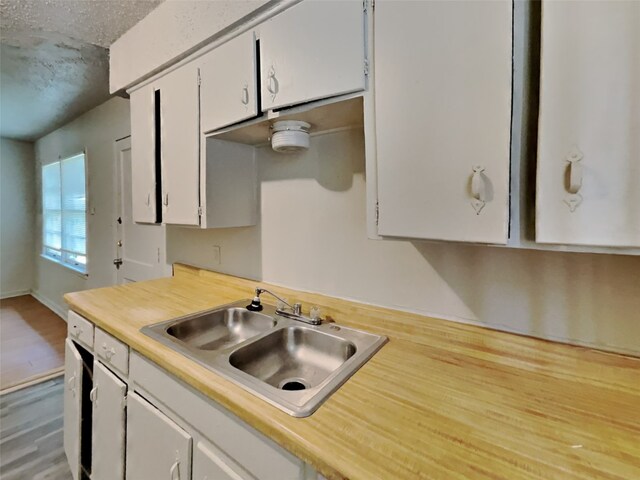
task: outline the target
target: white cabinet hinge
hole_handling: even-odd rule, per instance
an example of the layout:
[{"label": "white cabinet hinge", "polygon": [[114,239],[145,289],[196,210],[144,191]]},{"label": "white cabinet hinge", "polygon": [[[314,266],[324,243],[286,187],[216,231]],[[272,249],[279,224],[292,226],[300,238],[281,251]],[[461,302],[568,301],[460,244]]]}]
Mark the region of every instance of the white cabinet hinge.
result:
[{"label": "white cabinet hinge", "polygon": [[368,0],[363,0],[363,10],[366,14],[367,10],[367,6]]},{"label": "white cabinet hinge", "polygon": [[157,249],[157,262],[160,263],[161,259],[160,260],[161,255],[161,252],[159,246]]},{"label": "white cabinet hinge", "polygon": [[371,6],[372,10],[375,10],[375,0],[371,0]]},{"label": "white cabinet hinge", "polygon": [[198,69],[197,72],[197,85],[200,86],[201,84],[201,80],[200,69]]},{"label": "white cabinet hinge", "polygon": [[365,76],[368,76],[369,74],[369,61],[370,60],[366,59],[364,61],[364,72]]},{"label": "white cabinet hinge", "polygon": [[375,217],[376,225],[379,225],[379,201],[376,201],[375,212]]},{"label": "white cabinet hinge", "polygon": [[198,207],[198,215],[201,216],[203,215],[203,209],[200,205],[200,207]]}]

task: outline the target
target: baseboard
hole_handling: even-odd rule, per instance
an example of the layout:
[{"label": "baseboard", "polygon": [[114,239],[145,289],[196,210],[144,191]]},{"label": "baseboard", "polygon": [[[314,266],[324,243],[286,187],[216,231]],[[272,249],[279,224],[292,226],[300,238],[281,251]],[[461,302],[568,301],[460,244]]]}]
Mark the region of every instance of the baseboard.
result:
[{"label": "baseboard", "polygon": [[66,322],[67,320],[67,315],[68,311],[66,308],[59,305],[53,301],[43,296],[36,291],[32,291],[31,294],[34,298],[47,307],[59,316]]},{"label": "baseboard", "polygon": [[30,289],[27,289],[23,290],[17,290],[8,292],[4,292],[0,293],[0,299],[6,299],[15,297],[19,296],[28,295],[32,293]]}]

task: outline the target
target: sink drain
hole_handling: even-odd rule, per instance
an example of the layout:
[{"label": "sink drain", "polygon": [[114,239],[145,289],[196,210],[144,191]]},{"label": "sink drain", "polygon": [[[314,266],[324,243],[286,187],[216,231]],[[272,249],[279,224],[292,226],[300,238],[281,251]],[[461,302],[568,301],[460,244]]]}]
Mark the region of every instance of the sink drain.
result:
[{"label": "sink drain", "polygon": [[310,385],[302,379],[298,378],[289,378],[291,379],[286,379],[279,383],[279,388],[287,391],[298,391],[307,389]]}]

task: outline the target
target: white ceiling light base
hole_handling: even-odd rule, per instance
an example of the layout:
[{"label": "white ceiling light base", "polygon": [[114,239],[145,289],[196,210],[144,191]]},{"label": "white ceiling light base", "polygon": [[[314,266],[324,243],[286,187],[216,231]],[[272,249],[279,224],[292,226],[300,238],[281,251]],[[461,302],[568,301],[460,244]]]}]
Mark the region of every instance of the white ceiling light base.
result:
[{"label": "white ceiling light base", "polygon": [[309,130],[311,126],[309,123],[302,121],[288,120],[275,122],[272,126],[272,134],[271,139],[272,149],[277,152],[286,153],[298,152],[309,148]]}]

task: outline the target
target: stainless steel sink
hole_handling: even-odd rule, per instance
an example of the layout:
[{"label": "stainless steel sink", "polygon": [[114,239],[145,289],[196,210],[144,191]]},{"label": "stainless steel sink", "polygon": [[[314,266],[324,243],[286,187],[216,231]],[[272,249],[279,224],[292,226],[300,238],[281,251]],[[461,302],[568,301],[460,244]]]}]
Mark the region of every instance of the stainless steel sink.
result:
[{"label": "stainless steel sink", "polygon": [[217,350],[226,348],[240,343],[274,327],[277,322],[271,317],[255,312],[251,312],[243,308],[224,308],[200,315],[172,322],[166,329],[166,334],[194,349],[209,350]]},{"label": "stainless steel sink", "polygon": [[219,374],[293,416],[304,417],[311,414],[336,390],[345,382],[385,344],[388,338],[329,323],[309,325],[276,314],[276,308],[266,304],[262,312],[251,312],[243,308],[252,301],[243,300],[239,302],[212,310],[142,328],[142,332]]},{"label": "stainless steel sink", "polygon": [[232,366],[274,387],[286,390],[302,390],[320,385],[330,374],[339,368],[356,353],[355,345],[347,340],[302,326],[290,326],[275,331],[233,352],[228,360]]}]

